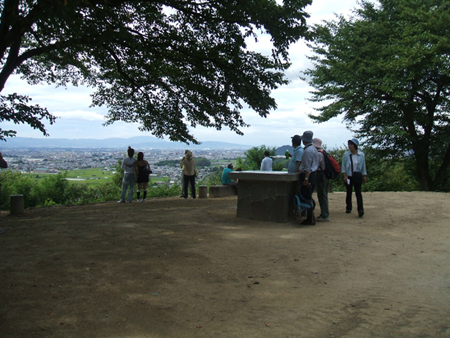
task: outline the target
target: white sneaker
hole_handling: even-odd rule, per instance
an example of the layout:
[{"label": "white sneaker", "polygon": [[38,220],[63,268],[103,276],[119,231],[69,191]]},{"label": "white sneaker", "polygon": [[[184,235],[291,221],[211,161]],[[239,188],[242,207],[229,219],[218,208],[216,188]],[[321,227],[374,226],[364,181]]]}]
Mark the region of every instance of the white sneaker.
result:
[{"label": "white sneaker", "polygon": [[316,220],[318,222],[330,222],[330,218],[328,217],[324,218],[326,217],[319,216]]}]

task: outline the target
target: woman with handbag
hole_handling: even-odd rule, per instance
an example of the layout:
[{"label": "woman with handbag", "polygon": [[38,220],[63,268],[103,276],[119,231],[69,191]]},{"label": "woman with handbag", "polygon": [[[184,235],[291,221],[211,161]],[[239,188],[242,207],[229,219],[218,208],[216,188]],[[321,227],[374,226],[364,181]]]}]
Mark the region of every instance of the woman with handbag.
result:
[{"label": "woman with handbag", "polygon": [[188,187],[190,184],[191,188],[191,192],[193,199],[196,199],[196,194],[195,179],[197,175],[197,171],[194,159],[191,151],[187,151],[184,158],[181,162],[180,165],[181,165],[183,169],[184,179],[184,183],[183,190],[184,188],[183,196],[184,194],[184,199],[187,199],[188,195]]},{"label": "woman with handbag", "polygon": [[[137,201],[139,202],[143,202],[146,200],[147,192],[147,187],[149,180],[149,176],[152,172],[149,164],[145,159],[144,161],[144,156],[143,152],[139,152],[138,154],[138,158],[135,164],[135,169],[137,176],[137,183],[138,187],[137,192]],[[140,199],[140,192],[142,188],[143,190],[143,197],[144,198]]]},{"label": "woman with handbag", "polygon": [[354,186],[354,188],[357,201],[358,214],[360,218],[364,215],[364,211],[362,193],[362,183],[367,183],[367,173],[364,153],[358,149],[359,145],[359,141],[355,138],[348,140],[349,151],[344,153],[342,161],[342,171],[344,175],[344,182],[346,186],[346,213],[351,213],[352,209],[352,191]]}]

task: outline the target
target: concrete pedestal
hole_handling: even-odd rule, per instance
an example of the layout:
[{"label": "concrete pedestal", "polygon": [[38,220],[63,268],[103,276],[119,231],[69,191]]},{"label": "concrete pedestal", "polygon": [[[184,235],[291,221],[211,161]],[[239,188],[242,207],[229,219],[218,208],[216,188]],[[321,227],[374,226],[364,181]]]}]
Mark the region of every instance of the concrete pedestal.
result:
[{"label": "concrete pedestal", "polygon": [[24,213],[24,196],[22,195],[10,195],[10,215],[19,215]]},{"label": "concrete pedestal", "polygon": [[238,188],[238,198],[237,217],[266,221],[285,223],[294,218],[294,196],[298,190],[300,182],[298,174],[289,174],[285,172],[242,171],[244,172],[233,172],[229,173],[230,179],[239,179]]}]

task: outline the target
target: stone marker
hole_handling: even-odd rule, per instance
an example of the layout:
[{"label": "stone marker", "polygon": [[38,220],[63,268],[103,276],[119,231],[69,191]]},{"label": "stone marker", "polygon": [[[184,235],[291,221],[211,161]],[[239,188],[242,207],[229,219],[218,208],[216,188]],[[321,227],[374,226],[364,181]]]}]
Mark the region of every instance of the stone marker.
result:
[{"label": "stone marker", "polygon": [[207,186],[205,185],[199,185],[199,198],[205,198],[209,197],[207,195]]},{"label": "stone marker", "polygon": [[24,213],[24,196],[22,195],[11,195],[10,198],[10,215],[19,215]]}]

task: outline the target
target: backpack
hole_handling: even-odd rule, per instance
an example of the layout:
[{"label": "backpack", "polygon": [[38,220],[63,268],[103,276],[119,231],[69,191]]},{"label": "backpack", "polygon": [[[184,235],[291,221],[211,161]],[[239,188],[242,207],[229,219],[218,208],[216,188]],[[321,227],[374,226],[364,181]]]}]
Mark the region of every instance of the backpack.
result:
[{"label": "backpack", "polygon": [[332,179],[336,178],[341,171],[341,169],[339,163],[329,154],[324,150],[320,150],[320,151],[324,156],[325,169],[323,173],[328,179]]},{"label": "backpack", "polygon": [[306,200],[301,193],[299,188],[298,193],[294,195],[294,211],[296,216],[301,216],[303,212],[307,211],[311,209],[314,210],[315,208],[315,202],[313,199],[309,200]]}]

